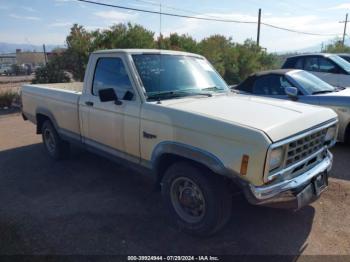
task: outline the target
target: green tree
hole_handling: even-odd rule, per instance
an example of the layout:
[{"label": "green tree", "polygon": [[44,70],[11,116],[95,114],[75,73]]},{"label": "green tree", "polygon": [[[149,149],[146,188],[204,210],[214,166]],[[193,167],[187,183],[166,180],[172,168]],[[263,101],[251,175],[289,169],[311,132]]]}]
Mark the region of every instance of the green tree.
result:
[{"label": "green tree", "polygon": [[164,39],[162,35],[160,39],[158,36],[158,42],[161,41],[161,45],[162,49],[166,49],[182,51],[196,53],[200,50],[199,49],[197,41],[190,36],[185,34],[179,35],[176,32],[165,38]]},{"label": "green tree", "polygon": [[66,51],[63,56],[65,68],[72,73],[75,80],[83,81],[85,71],[89,56],[90,52],[93,51],[92,45],[93,33],[87,31],[81,26],[77,24],[74,24],[70,31],[70,33],[66,39],[67,47],[68,47]]},{"label": "green tree", "polygon": [[334,39],[332,43],[326,46],[324,50],[322,50],[322,52],[329,53],[350,53],[350,47],[345,45],[343,45],[342,41],[339,39]]},{"label": "green tree", "polygon": [[132,25],[131,23],[125,24],[121,24],[114,25],[108,30],[99,31],[99,30],[92,32],[93,40],[92,45],[94,50],[99,49],[125,48],[155,48],[154,33],[150,31],[139,25]]},{"label": "green tree", "polygon": [[45,66],[37,68],[35,72],[35,77],[32,81],[33,84],[44,83],[57,83],[70,82],[70,78],[67,73],[63,70],[64,67],[63,58],[59,56],[54,58],[45,65]]}]

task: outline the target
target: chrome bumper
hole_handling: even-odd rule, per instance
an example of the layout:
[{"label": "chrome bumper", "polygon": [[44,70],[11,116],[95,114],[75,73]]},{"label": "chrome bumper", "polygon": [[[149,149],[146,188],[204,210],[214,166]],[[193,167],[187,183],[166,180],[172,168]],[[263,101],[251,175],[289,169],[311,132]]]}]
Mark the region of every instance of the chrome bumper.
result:
[{"label": "chrome bumper", "polygon": [[327,156],[322,161],[312,168],[304,173],[294,178],[269,185],[256,187],[250,184],[246,187],[245,192],[246,197],[250,203],[257,205],[263,205],[281,207],[289,207],[297,209],[310,203],[319,197],[312,193],[313,191],[311,181],[320,174],[329,172],[332,166],[333,160],[333,155],[327,150]]}]

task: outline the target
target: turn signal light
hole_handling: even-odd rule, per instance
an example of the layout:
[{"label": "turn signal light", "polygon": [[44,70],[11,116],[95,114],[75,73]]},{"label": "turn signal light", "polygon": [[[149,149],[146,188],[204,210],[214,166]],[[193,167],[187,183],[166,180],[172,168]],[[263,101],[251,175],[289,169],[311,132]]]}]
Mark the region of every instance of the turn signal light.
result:
[{"label": "turn signal light", "polygon": [[249,160],[249,156],[247,155],[243,155],[241,165],[240,174],[244,176],[247,174]]}]

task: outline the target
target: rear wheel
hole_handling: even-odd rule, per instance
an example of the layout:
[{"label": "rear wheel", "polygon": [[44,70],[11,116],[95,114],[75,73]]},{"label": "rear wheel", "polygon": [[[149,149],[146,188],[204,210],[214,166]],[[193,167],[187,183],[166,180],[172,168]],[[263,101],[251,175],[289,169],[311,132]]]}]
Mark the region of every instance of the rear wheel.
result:
[{"label": "rear wheel", "polygon": [[57,159],[62,159],[68,157],[69,153],[69,143],[61,139],[52,124],[49,120],[47,120],[43,123],[42,128],[42,137],[44,145],[46,150],[52,158]]},{"label": "rear wheel", "polygon": [[222,178],[206,169],[187,162],[182,162],[171,165],[166,172],[162,181],[162,194],[167,211],[169,216],[175,223],[181,229],[188,233],[201,236],[209,235],[213,234],[223,227],[230,217],[232,204],[232,198],[227,187]]}]

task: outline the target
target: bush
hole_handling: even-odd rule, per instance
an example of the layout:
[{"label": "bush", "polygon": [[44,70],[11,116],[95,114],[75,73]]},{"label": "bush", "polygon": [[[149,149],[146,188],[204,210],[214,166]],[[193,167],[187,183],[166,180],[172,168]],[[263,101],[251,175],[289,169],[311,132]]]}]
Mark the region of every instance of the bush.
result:
[{"label": "bush", "polygon": [[70,78],[66,72],[62,69],[61,61],[58,58],[51,61],[45,66],[36,69],[35,73],[35,77],[32,81],[33,84],[46,83],[61,83],[70,82]]},{"label": "bush", "polygon": [[9,107],[11,106],[13,102],[18,102],[20,98],[19,94],[17,92],[9,91],[3,91],[5,92],[0,92],[0,108]]}]

